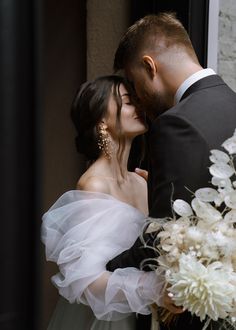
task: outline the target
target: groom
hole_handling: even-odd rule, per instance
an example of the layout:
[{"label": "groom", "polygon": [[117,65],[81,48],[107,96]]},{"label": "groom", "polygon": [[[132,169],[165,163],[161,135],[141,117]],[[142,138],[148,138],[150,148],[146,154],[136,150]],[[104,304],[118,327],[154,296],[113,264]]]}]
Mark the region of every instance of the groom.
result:
[{"label": "groom", "polygon": [[[149,165],[149,176],[148,180],[150,217],[161,217],[172,216],[171,201],[180,198],[190,202],[192,197],[189,190],[194,191],[201,187],[209,186],[210,179],[208,170],[210,149],[220,148],[222,142],[232,135],[236,125],[236,95],[212,69],[202,69],[187,33],[180,21],[176,19],[174,15],[167,13],[160,13],[159,15],[147,16],[141,19],[129,28],[121,40],[115,55],[114,66],[115,71],[123,69],[127,78],[132,84],[140,103],[140,108],[146,112],[152,122],[149,131],[148,143]],[[141,260],[152,256],[150,249],[141,249],[141,243],[138,239],[133,247],[111,261],[107,266],[109,270],[130,266],[139,267]],[[177,322],[171,325],[171,329],[180,330],[200,330],[203,326],[198,319],[186,312],[179,315]],[[150,330],[150,323],[148,317],[141,317],[137,324],[137,329]],[[217,323],[214,323],[214,329],[218,328]],[[165,329],[163,323],[160,329]]]}]

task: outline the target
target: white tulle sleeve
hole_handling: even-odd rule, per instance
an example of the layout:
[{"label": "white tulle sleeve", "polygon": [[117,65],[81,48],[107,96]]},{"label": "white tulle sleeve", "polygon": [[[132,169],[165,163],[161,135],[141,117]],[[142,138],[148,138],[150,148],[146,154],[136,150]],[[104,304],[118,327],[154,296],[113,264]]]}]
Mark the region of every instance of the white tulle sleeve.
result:
[{"label": "white tulle sleeve", "polygon": [[60,272],[51,279],[58,289],[60,294],[70,302],[82,303],[90,306],[98,319],[109,320],[117,320],[126,317],[128,313],[135,312],[146,314],[150,313],[149,305],[155,302],[159,304],[164,281],[163,277],[159,277],[153,272],[145,272],[131,267],[117,270],[112,273],[105,270],[107,262],[117,255],[131,247],[142,231],[145,216],[135,208],[106,194],[80,191],[73,190],[66,193],[44,214],[42,228],[42,240],[46,247],[46,259],[58,264]]}]

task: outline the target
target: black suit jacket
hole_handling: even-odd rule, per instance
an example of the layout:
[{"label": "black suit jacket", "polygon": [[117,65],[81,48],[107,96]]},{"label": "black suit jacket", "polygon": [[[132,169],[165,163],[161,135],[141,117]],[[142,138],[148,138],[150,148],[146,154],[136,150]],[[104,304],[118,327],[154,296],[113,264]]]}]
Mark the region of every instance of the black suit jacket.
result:
[{"label": "black suit jacket", "polygon": [[[172,215],[171,204],[171,198],[175,199],[180,198],[190,202],[192,198],[190,191],[194,191],[201,187],[205,187],[210,185],[210,176],[208,171],[210,150],[215,148],[220,149],[223,141],[232,136],[236,125],[236,95],[224,82],[218,75],[212,75],[204,78],[193,84],[184,94],[180,102],[176,105],[158,117],[153,123],[150,129],[148,139],[149,158],[150,160],[148,185],[149,197],[149,204],[150,216],[155,217],[164,217]],[[141,241],[138,239],[130,250],[126,251],[111,261],[108,265],[109,270],[131,266],[138,268],[143,259],[155,256],[151,250],[141,248]],[[171,326],[171,329],[181,330],[190,329],[199,329],[203,328],[197,318],[192,318],[189,313],[183,313],[176,324]],[[147,318],[142,319],[136,329],[149,330],[150,328]],[[152,243],[152,237],[149,235],[147,238]]]}]

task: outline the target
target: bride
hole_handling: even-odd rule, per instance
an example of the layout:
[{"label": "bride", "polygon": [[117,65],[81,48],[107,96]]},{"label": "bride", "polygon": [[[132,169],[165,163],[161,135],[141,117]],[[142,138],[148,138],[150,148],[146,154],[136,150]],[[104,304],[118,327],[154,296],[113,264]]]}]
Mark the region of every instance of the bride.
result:
[{"label": "bride", "polygon": [[131,267],[117,270],[111,273],[106,270],[106,263],[117,255],[131,247],[142,231],[148,211],[146,181],[136,173],[127,171],[127,164],[132,141],[136,136],[144,133],[147,129],[145,121],[133,104],[127,83],[123,78],[116,76],[105,76],[84,84],[77,94],[72,107],[72,119],[78,133],[76,141],[78,151],[84,154],[91,161],[91,165],[78,181],[76,189],[69,191],[62,195],[43,217],[42,232],[42,240],[45,245],[47,260],[57,263],[60,272],[51,279],[61,295],[47,330],[84,330],[88,329],[99,330],[113,329],[131,330],[135,329],[135,313],[147,314],[151,313],[150,305],[154,303],[160,305],[163,287],[163,278],[156,275],[154,271],[146,272]]}]

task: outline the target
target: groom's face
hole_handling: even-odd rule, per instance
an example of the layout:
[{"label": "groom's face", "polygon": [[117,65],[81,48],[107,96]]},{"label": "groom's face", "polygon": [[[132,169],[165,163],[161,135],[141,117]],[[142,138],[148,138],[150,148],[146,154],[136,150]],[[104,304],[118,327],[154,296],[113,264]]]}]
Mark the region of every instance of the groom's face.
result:
[{"label": "groom's face", "polygon": [[170,108],[169,102],[169,98],[167,96],[167,92],[158,76],[151,78],[147,70],[142,64],[137,63],[132,63],[125,66],[125,74],[127,78],[131,83],[133,87],[135,93],[138,99],[141,110],[145,112],[151,120],[155,119],[158,115]]}]

